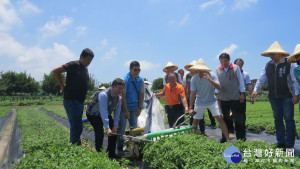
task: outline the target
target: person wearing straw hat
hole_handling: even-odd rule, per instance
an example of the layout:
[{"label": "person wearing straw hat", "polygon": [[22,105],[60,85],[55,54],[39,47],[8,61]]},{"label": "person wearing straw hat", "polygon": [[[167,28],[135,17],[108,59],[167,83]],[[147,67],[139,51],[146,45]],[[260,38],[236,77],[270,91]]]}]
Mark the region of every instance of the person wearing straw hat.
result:
[{"label": "person wearing straw hat", "polygon": [[221,89],[221,86],[216,76],[206,65],[202,59],[199,59],[197,63],[193,66],[188,69],[193,70],[197,72],[192,78],[191,83],[190,106],[189,109],[189,113],[192,114],[195,110],[196,114],[195,113],[193,123],[192,125],[197,127],[199,122],[202,118],[203,120],[204,112],[207,108],[208,109],[210,110],[212,114],[217,120],[224,135],[226,140],[224,142],[228,140],[229,139],[229,135],[227,127],[225,121],[224,121],[222,116],[220,110],[216,97],[214,93],[215,89]]},{"label": "person wearing straw hat", "polygon": [[[157,97],[166,96],[166,104],[165,109],[166,107],[168,122],[170,127],[172,127],[182,123],[184,120],[184,118],[179,119],[176,124],[174,124],[178,118],[184,114],[184,112],[188,112],[188,107],[184,89],[182,85],[177,82],[176,81],[175,74],[174,72],[170,72],[167,76],[168,76],[168,82],[160,93],[156,93],[155,96]],[[181,98],[182,102],[182,104],[180,104],[179,96]]]},{"label": "person wearing straw hat", "polygon": [[297,44],[295,48],[294,53],[289,57],[287,61],[288,63],[292,63],[293,67],[291,67],[295,69],[292,69],[292,75],[293,73],[299,85],[300,83],[300,65],[299,67],[300,63],[300,44]]},{"label": "person wearing straw hat", "polygon": [[[298,103],[299,86],[292,72],[293,66],[289,63],[285,57],[289,56],[289,53],[284,50],[276,40],[266,51],[261,54],[263,56],[269,57],[272,59],[266,65],[263,70],[261,75],[257,81],[252,94],[251,98],[254,102],[254,99],[262,85],[267,81],[269,94],[268,95],[269,99],[273,112],[276,132],[277,146],[279,148],[293,148],[295,143],[295,138],[296,130],[294,118],[294,104]],[[286,121],[284,126],[283,118]]]},{"label": "person wearing straw hat", "polygon": [[[222,87],[219,91],[218,88],[216,91],[219,102],[220,100],[221,107],[225,122],[227,126],[229,131],[233,130],[233,126],[230,126],[233,117],[235,125],[236,135],[237,140],[246,140],[246,124],[245,126],[246,119],[246,115],[244,110],[243,112],[243,103],[245,99],[245,87],[244,82],[239,66],[235,65],[230,62],[230,55],[226,53],[222,53],[219,58],[221,64],[216,70],[216,74],[220,83]],[[220,142],[225,142],[225,137],[223,136]],[[230,117],[230,109],[232,113],[232,117]]]},{"label": "person wearing straw hat", "polygon": [[107,88],[104,86],[102,86],[98,88],[100,91],[105,90]]},{"label": "person wearing straw hat", "polygon": [[[183,86],[185,90],[188,106],[190,102],[190,97],[191,89],[190,91],[191,80],[194,75],[198,73],[197,72],[196,70],[192,70],[189,68],[195,65],[197,61],[195,60],[194,60],[189,64],[184,66],[185,69],[190,72],[184,78],[183,82]],[[205,135],[205,126],[204,115],[202,119],[201,118],[199,123],[200,133],[204,135]],[[208,108],[208,112],[211,123],[212,128],[215,129],[216,129],[216,125],[215,120],[211,113],[209,109]],[[190,120],[190,125],[192,125],[193,121],[193,117],[191,117]]]},{"label": "person wearing straw hat", "polygon": [[168,73],[173,72],[175,73],[175,78],[178,83],[182,84],[182,81],[179,74],[174,72],[176,71],[175,70],[179,69],[177,68],[179,67],[175,65],[171,62],[168,62],[166,66],[163,68],[163,72],[167,73],[166,74],[163,79],[163,85],[164,85],[169,82],[167,82],[167,77]]}]

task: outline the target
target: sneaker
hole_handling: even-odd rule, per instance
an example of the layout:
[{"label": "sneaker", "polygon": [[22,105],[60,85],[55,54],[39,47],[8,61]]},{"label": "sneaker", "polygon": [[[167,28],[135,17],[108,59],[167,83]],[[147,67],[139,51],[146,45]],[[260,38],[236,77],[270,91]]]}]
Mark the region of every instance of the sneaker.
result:
[{"label": "sneaker", "polygon": [[213,129],[215,129],[218,128],[214,125],[213,124],[211,128]]},{"label": "sneaker", "polygon": [[223,143],[227,142],[226,138],[221,138],[219,142],[222,143]]}]

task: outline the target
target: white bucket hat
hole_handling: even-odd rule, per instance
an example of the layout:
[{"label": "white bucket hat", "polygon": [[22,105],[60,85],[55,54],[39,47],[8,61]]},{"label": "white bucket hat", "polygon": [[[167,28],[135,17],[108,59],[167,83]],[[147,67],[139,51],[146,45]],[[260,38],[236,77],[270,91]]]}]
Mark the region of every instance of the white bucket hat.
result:
[{"label": "white bucket hat", "polygon": [[289,56],[289,53],[284,50],[276,40],[269,48],[269,49],[265,51],[262,53],[260,54],[263,56],[269,57],[270,55],[275,53],[279,53],[285,56]]},{"label": "white bucket hat", "polygon": [[163,68],[164,73],[165,71],[166,73],[168,68],[172,68],[173,70],[174,71],[178,69],[178,67],[171,62],[166,63],[168,64]]},{"label": "white bucket hat", "polygon": [[194,60],[189,64],[185,65],[184,67],[188,72],[189,70],[189,68],[195,65],[197,61],[195,60]]},{"label": "white bucket hat", "polygon": [[292,63],[297,62],[297,60],[295,56],[300,55],[300,44],[297,44],[294,50],[294,53],[288,58],[287,62]]},{"label": "white bucket hat", "polygon": [[189,69],[194,70],[210,71],[212,70],[208,68],[202,58],[200,58],[196,63],[195,65],[189,68]]},{"label": "white bucket hat", "polygon": [[98,89],[103,90],[107,88],[104,86],[102,86]]}]

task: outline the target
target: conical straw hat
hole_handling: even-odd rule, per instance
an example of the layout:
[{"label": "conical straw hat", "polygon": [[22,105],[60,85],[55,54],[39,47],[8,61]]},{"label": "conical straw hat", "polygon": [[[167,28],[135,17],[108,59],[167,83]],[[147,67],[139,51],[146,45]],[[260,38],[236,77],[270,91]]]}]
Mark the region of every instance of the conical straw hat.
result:
[{"label": "conical straw hat", "polygon": [[173,70],[174,71],[178,69],[178,67],[171,62],[168,62],[164,69],[163,68],[164,73],[165,71],[166,73],[168,68],[172,68]]},{"label": "conical straw hat", "polygon": [[294,50],[294,53],[288,58],[287,62],[292,63],[297,62],[297,60],[295,56],[300,55],[300,44],[297,44]]},{"label": "conical straw hat", "polygon": [[260,54],[263,56],[269,57],[271,54],[278,53],[283,54],[285,56],[289,56],[289,53],[284,50],[276,40],[269,48],[269,49],[262,53]]},{"label": "conical straw hat", "polygon": [[189,71],[189,68],[195,65],[197,61],[195,60],[194,60],[189,64],[185,65],[184,68]]},{"label": "conical straw hat", "polygon": [[107,88],[104,86],[99,87],[100,90],[103,90]]},{"label": "conical straw hat", "polygon": [[196,63],[196,64],[188,69],[193,70],[199,70],[206,71],[210,71],[212,70],[208,68],[202,58],[200,58]]}]

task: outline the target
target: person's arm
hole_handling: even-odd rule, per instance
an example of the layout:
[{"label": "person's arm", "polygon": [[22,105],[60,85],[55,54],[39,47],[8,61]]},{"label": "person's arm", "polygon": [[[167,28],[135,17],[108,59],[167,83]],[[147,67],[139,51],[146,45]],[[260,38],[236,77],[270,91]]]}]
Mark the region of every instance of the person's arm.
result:
[{"label": "person's arm", "polygon": [[241,94],[240,95],[240,99],[239,99],[241,103],[245,101],[245,85],[243,77],[240,69],[238,65],[237,68],[236,73],[239,84],[239,90]]},{"label": "person's arm", "polygon": [[165,91],[164,88],[161,92],[157,93],[155,93],[156,98],[157,97],[160,97],[165,96]]},{"label": "person's arm", "polygon": [[99,111],[101,112],[99,112],[104,126],[106,130],[108,135],[110,135],[111,131],[111,129],[109,127],[108,109],[107,101],[108,99],[107,94],[104,92],[100,92],[98,95]]},{"label": "person's arm", "polygon": [[66,72],[65,68],[64,70],[62,66],[60,66],[55,68],[52,70],[52,71],[56,80],[59,84],[61,88],[60,92],[62,92],[60,93],[64,92],[65,86],[66,86],[63,81],[61,77],[61,73]]},{"label": "person's arm", "polygon": [[113,133],[117,133],[118,124],[121,110],[122,97],[121,100],[119,100],[118,106],[114,112],[114,126],[112,130]]},{"label": "person's arm", "polygon": [[194,106],[196,95],[196,91],[191,91],[190,96],[190,101],[189,106],[190,104],[189,110],[189,114],[192,114],[194,110],[193,108]]},{"label": "person's arm", "polygon": [[180,95],[184,108],[186,113],[188,113],[188,106],[186,98],[184,89],[182,85],[181,84],[177,84],[180,86],[179,91],[178,95],[179,94]]},{"label": "person's arm", "polygon": [[257,81],[253,91],[251,95],[251,102],[255,103],[254,102],[254,99],[258,93],[259,90],[263,85],[266,81],[267,80],[266,71],[266,67],[264,67],[262,72],[258,80]]},{"label": "person's arm", "polygon": [[203,73],[203,78],[207,80],[212,83],[213,86],[217,89],[221,89],[221,85],[219,83],[216,79],[216,77],[213,77],[213,80],[212,77],[210,77],[209,73]]},{"label": "person's arm", "polygon": [[299,96],[300,88],[299,84],[295,77],[294,72],[294,70],[296,66],[295,64],[297,63],[293,63],[292,65],[291,63],[290,73],[293,84],[294,90],[293,97],[292,102],[293,100],[293,104],[297,104],[299,100]]}]

